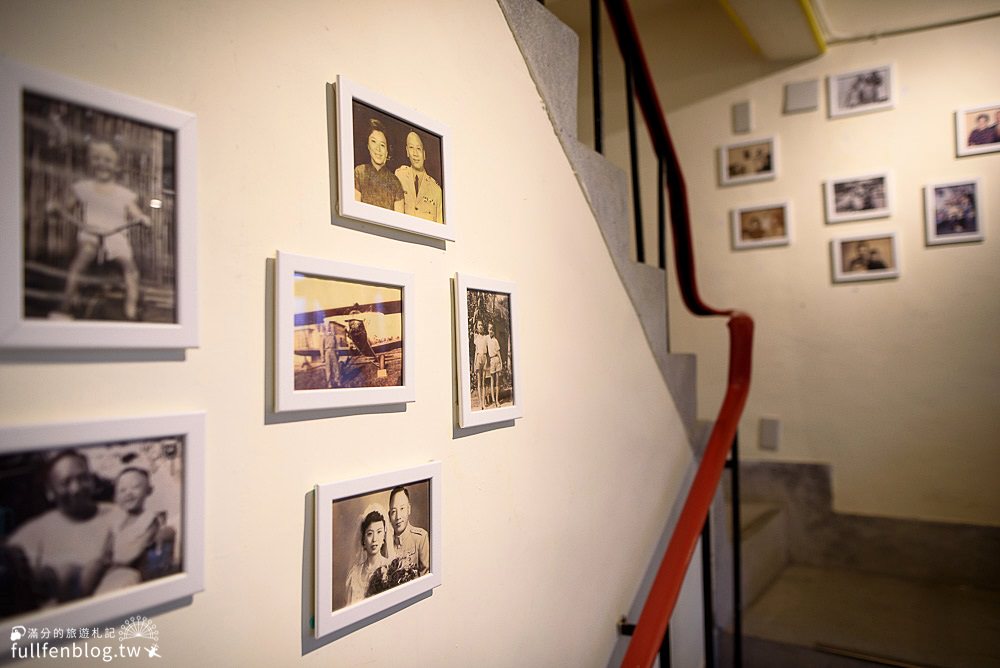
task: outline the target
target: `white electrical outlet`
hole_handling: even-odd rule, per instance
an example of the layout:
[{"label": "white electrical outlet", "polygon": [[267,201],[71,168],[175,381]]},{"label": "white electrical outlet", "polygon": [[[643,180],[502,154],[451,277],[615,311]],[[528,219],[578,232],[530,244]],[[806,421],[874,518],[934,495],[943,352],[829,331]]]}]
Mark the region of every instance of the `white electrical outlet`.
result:
[{"label": "white electrical outlet", "polygon": [[780,442],[782,427],[780,419],[776,417],[762,416],[760,420],[759,435],[759,447],[763,450],[777,450]]}]

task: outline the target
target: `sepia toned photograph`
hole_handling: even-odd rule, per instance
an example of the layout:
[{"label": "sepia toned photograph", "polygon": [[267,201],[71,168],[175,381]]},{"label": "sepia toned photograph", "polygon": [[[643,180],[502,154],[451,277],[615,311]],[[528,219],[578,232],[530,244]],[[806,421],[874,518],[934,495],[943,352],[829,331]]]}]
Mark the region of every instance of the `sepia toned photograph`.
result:
[{"label": "sepia toned photograph", "polygon": [[980,241],[984,239],[982,223],[979,206],[980,196],[978,179],[967,180],[927,185],[925,189],[925,208],[926,240],[928,245],[934,245]]},{"label": "sepia toned photograph", "polygon": [[433,462],[419,467],[338,483],[317,485],[315,490],[316,518],[315,572],[316,586],[315,635],[320,637],[430,590],[441,582],[440,535],[440,463]]},{"label": "sepia toned photograph", "polygon": [[886,172],[827,181],[824,185],[826,212],[827,223],[837,223],[887,217],[891,215],[890,188],[890,176]]},{"label": "sepia toned photograph", "polygon": [[960,109],[955,113],[957,157],[1000,151],[1000,102],[994,104],[972,108]]},{"label": "sepia toned photograph", "polygon": [[[127,347],[153,347],[183,338],[183,325],[193,322],[193,305],[180,295],[189,286],[193,259],[185,257],[194,239],[182,245],[182,223],[190,227],[194,201],[193,176],[186,173],[181,155],[192,153],[194,117],[71,81],[46,90],[45,83],[62,84],[58,76],[39,74],[44,86],[34,87],[35,72],[3,61],[3,104],[8,107],[12,91],[18,112],[4,117],[5,132],[18,136],[20,164],[16,187],[20,228],[10,239],[19,239],[17,303],[0,310],[27,330],[46,332],[34,345],[62,341],[71,347],[99,347],[106,344]],[[11,87],[11,74],[22,74],[30,81]],[[88,323],[74,330],[76,322]]]},{"label": "sepia toned photograph", "polygon": [[775,179],[777,172],[777,137],[769,137],[732,144],[720,148],[720,185],[728,185]]},{"label": "sepia toned photograph", "polygon": [[894,108],[895,103],[895,71],[893,65],[883,65],[876,67],[833,75],[828,78],[829,114],[831,118]]},{"label": "sepia toned photograph", "polygon": [[[0,618],[6,620],[70,618],[82,621],[77,626],[105,620],[103,611],[113,609],[124,615],[152,604],[200,591],[202,566],[200,517],[203,415],[49,427],[4,429],[0,457],[0,506],[3,510],[0,538]],[[85,603],[95,604],[88,613]]]},{"label": "sepia toned photograph", "polygon": [[514,284],[458,274],[456,278],[456,300],[459,383],[459,422],[462,427],[507,421],[523,416],[523,407],[518,389],[519,382],[517,340],[515,332],[515,319],[516,290]]},{"label": "sepia toned photograph", "polygon": [[408,376],[412,368],[408,355],[406,331],[410,315],[406,305],[411,279],[408,275],[279,253],[277,277],[279,310],[277,332],[276,376],[278,409],[335,407],[411,401],[413,382]]},{"label": "sepia toned photograph", "polygon": [[447,147],[447,131],[441,124],[342,77],[337,78],[337,129],[339,145],[338,153],[341,215],[442,239],[454,240],[454,232],[447,213]]},{"label": "sepia toned photograph", "polygon": [[731,219],[733,242],[734,249],[747,249],[761,247],[789,245],[790,241],[790,227],[789,213],[790,205],[786,202],[732,210]]},{"label": "sepia toned photograph", "polygon": [[834,282],[859,281],[899,277],[899,272],[895,233],[836,239],[831,241],[831,248]]}]

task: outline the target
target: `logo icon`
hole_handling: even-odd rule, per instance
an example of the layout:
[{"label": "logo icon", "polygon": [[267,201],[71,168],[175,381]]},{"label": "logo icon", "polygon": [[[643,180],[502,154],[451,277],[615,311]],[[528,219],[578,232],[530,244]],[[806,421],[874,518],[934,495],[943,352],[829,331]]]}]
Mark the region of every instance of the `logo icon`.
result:
[{"label": "logo icon", "polygon": [[23,637],[26,632],[26,628],[23,626],[14,626],[11,631],[10,638],[12,645],[12,649],[17,646],[17,641]]}]

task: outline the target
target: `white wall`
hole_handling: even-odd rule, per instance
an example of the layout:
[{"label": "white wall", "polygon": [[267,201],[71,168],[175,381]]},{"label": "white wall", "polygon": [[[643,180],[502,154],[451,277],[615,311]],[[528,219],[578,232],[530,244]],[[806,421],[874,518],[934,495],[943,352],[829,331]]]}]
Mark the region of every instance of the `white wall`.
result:
[{"label": "white wall", "polygon": [[[207,410],[206,590],[189,605],[159,615],[160,651],[170,665],[292,665],[390,665],[405,657],[416,666],[507,665],[603,665],[613,650],[615,621],[630,605],[690,459],[683,429],[598,231],[496,3],[439,0],[413,4],[301,2],[6,2],[0,5],[0,41],[5,56],[197,114],[201,346],[179,357],[5,353],[0,359],[0,422],[7,425]],[[272,415],[265,386],[269,317],[267,261],[277,249],[415,273],[417,401],[401,412],[303,420]],[[311,580],[303,545],[312,543],[305,511],[313,485],[410,466],[436,458],[444,464],[444,583],[430,598],[315,651],[301,635]],[[326,84],[340,73],[451,126],[454,151],[449,193],[460,238],[445,247],[342,226],[331,205]],[[520,288],[525,417],[512,427],[468,433],[453,429],[454,379],[450,280],[457,270],[514,281]]]},{"label": "white wall", "polygon": [[[994,479],[1000,467],[1000,300],[995,292],[1000,284],[1000,153],[955,159],[953,113],[958,108],[997,103],[1000,98],[1000,19],[831,48],[824,56],[708,98],[669,115],[689,187],[700,282],[706,299],[715,306],[735,306],[753,313],[757,323],[753,387],[741,429],[745,457],[832,463],[835,507],[843,512],[1000,525],[1000,487]],[[836,73],[895,62],[900,95],[895,110],[828,120],[823,93],[819,112],[782,116],[783,85]],[[926,248],[924,241],[923,190],[925,184],[974,177],[981,178],[981,210],[986,230],[986,242]],[[730,134],[730,105],[746,99],[755,105],[756,136],[777,135],[780,141],[780,174],[773,182],[719,188],[715,149],[746,137]],[[895,211],[889,219],[824,225],[822,184],[825,179],[890,169],[895,179]],[[896,280],[833,285],[830,278],[829,242],[832,238],[884,231],[897,233],[902,275]],[[717,410],[725,378],[724,333],[709,323],[682,316],[676,295],[670,306],[673,350],[699,352],[699,412],[708,418]],[[732,252],[729,210],[786,198],[792,202],[794,240],[789,247]],[[763,415],[777,416],[784,425],[783,442],[776,453],[757,449],[758,419]]]}]

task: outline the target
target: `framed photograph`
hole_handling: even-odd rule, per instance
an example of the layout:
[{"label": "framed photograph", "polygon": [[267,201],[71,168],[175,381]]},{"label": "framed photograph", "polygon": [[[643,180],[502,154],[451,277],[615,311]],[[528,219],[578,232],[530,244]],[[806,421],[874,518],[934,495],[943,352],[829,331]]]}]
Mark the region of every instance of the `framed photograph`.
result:
[{"label": "framed photograph", "polygon": [[896,90],[895,69],[893,65],[883,65],[879,66],[832,75],[828,79],[829,117],[833,118],[894,108],[896,100]]},{"label": "framed photograph", "polygon": [[440,239],[455,240],[455,227],[450,215],[448,188],[451,183],[450,139],[447,126],[361,86],[342,76],[337,76],[337,112],[339,199],[339,213],[344,216]]},{"label": "framed photograph", "polygon": [[196,288],[196,118],[190,114],[0,58],[0,150],[6,158],[0,164],[0,206],[5,242],[1,248],[0,275],[6,287],[0,294],[0,346],[27,348],[181,348],[198,346]]},{"label": "framed photograph", "polygon": [[980,195],[978,178],[934,184],[925,187],[925,219],[927,245],[934,245],[984,240],[983,227],[979,206]]},{"label": "framed photograph", "polygon": [[518,302],[516,286],[512,283],[458,273],[455,280],[455,299],[459,412],[459,424],[462,428],[512,420],[523,416],[523,396],[521,392],[520,357],[516,310]]},{"label": "framed photograph", "polygon": [[892,214],[891,203],[891,178],[888,172],[828,180],[824,185],[826,216],[827,223],[838,223],[888,217]]},{"label": "framed photograph", "polygon": [[[0,428],[0,491],[2,568],[0,572],[0,616],[5,627],[91,627],[199,592],[203,589],[204,447],[204,413],[196,413],[111,421]],[[11,648],[12,636],[5,633],[1,640],[7,652],[27,647]]]},{"label": "framed photograph", "polygon": [[989,105],[972,108],[959,109],[955,115],[957,157],[1000,151],[1000,102]]},{"label": "framed photograph", "polygon": [[777,136],[772,136],[723,146],[720,150],[720,185],[730,185],[775,179],[777,172]]},{"label": "framed photograph", "polygon": [[831,251],[834,282],[863,281],[899,277],[899,260],[895,233],[882,233],[878,234],[835,239],[831,241]]},{"label": "framed photograph", "polygon": [[761,247],[789,245],[790,241],[790,204],[786,201],[772,204],[736,209],[731,212],[732,237],[734,249],[747,249]]},{"label": "framed photograph", "polygon": [[276,412],[413,402],[415,398],[415,367],[412,354],[413,278],[410,274],[279,252],[276,260],[275,407]]},{"label": "framed photograph", "polygon": [[432,462],[417,467],[335,483],[317,485],[315,489],[315,636],[319,638],[371,617],[432,590],[442,583],[442,526],[441,462]]}]

